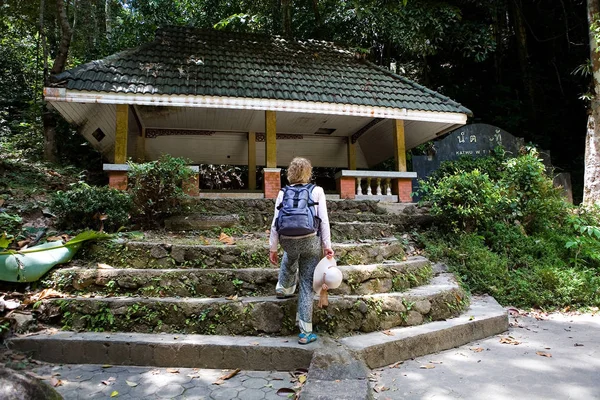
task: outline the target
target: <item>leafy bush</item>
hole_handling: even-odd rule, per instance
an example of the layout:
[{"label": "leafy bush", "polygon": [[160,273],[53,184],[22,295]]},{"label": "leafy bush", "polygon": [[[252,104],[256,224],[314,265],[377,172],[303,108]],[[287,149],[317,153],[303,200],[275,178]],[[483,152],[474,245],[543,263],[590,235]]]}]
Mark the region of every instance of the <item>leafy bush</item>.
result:
[{"label": "leafy bush", "polygon": [[[436,260],[444,259],[466,287],[473,293],[486,293],[495,297],[501,304],[522,307],[537,307],[545,309],[584,306],[600,306],[600,277],[597,269],[570,266],[560,256],[560,251],[556,252],[557,244],[552,238],[537,237],[521,247],[510,252],[499,252],[489,246],[485,237],[472,233],[459,235],[453,234],[443,234],[436,230],[421,235],[421,241],[431,259]],[[529,245],[534,242],[538,242],[534,252],[537,256],[525,257]],[[517,264],[514,260],[527,260],[527,263]]]},{"label": "leafy bush", "polygon": [[59,191],[52,196],[50,203],[51,210],[57,215],[59,224],[62,228],[75,230],[82,229],[98,229],[102,227],[107,231],[114,231],[127,224],[132,207],[132,201],[130,195],[126,192],[104,186],[100,187],[91,186],[81,182],[68,191]]},{"label": "leafy bush", "polygon": [[566,215],[567,205],[558,189],[554,188],[552,180],[547,176],[544,165],[538,157],[536,149],[530,149],[528,153],[515,158],[510,159],[505,162],[505,169],[500,179],[500,185],[506,189],[508,201],[508,207],[507,211],[512,220],[518,220],[524,227],[527,232],[542,229],[550,224],[556,223],[563,220]]},{"label": "leafy bush", "polygon": [[503,200],[503,192],[488,176],[476,169],[471,172],[459,173],[445,177],[432,186],[425,181],[421,187],[427,199],[432,202],[432,213],[441,217],[444,222],[455,229],[460,228],[469,232],[479,227],[484,227],[493,221],[497,214]]},{"label": "leafy bush", "polygon": [[442,226],[452,228],[452,234],[432,230],[421,237],[431,259],[445,259],[468,289],[476,293],[490,293],[502,303],[525,307],[555,308],[559,307],[600,305],[600,209],[587,210],[575,208],[565,202],[559,191],[554,188],[535,149],[528,149],[526,153],[512,159],[502,159],[497,155],[486,161],[462,159],[444,166],[445,176],[440,171],[421,186],[424,199],[432,202],[432,213],[438,215]]},{"label": "leafy bush", "polygon": [[156,161],[138,164],[129,163],[129,184],[135,210],[136,216],[143,225],[155,225],[159,223],[167,216],[178,210],[185,195],[183,189],[183,183],[191,177],[193,173],[187,166],[187,161],[183,159],[164,154]]},{"label": "leafy bush", "polygon": [[0,235],[6,233],[9,235],[17,235],[21,229],[22,219],[19,215],[6,213],[7,212],[0,212]]}]

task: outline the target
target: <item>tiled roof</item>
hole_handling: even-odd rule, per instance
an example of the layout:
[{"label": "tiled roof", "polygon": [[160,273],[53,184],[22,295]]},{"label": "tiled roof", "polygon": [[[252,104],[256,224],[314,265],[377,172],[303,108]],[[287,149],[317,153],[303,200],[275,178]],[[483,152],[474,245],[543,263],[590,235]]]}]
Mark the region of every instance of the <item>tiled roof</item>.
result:
[{"label": "tiled roof", "polygon": [[65,87],[69,90],[111,93],[135,93],[140,94],[216,96],[304,101],[399,108],[414,110],[471,114],[469,110],[453,100],[364,60],[357,59],[354,53],[328,42],[309,40],[293,40],[262,35],[203,30],[185,27],[167,27],[158,31],[153,42],[115,54],[104,59],[87,63],[53,77],[53,87]]}]

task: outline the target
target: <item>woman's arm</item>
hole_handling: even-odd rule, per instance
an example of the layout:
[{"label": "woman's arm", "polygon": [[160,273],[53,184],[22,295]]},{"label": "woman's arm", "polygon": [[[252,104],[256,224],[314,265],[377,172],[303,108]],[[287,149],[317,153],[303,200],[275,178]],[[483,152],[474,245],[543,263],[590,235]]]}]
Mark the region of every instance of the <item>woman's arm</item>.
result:
[{"label": "woman's arm", "polygon": [[279,240],[278,234],[275,226],[278,215],[279,210],[276,208],[281,204],[283,197],[283,193],[284,192],[280,191],[276,200],[275,204],[274,217],[271,224],[270,233],[269,244],[270,252],[277,252]]},{"label": "woman's arm", "polygon": [[326,202],[326,197],[323,189],[317,186],[313,192],[314,196],[313,197],[316,202],[318,202],[317,209],[317,216],[321,219],[320,230],[319,232],[322,244],[322,246],[326,256],[333,256],[334,254],[331,243],[331,239],[330,226]]}]

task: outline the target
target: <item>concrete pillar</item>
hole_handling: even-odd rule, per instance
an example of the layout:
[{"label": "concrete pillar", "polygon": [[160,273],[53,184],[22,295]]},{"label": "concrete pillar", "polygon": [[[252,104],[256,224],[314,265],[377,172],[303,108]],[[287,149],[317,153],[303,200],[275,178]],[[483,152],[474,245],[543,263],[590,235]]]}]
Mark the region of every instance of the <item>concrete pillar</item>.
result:
[{"label": "concrete pillar", "polygon": [[[120,105],[116,105],[116,128],[115,135],[114,158],[114,164],[125,164],[127,161],[127,145],[128,131],[129,109],[129,105],[118,104]],[[109,171],[109,187],[116,188],[122,190],[127,190],[127,172],[121,171]]]},{"label": "concrete pillar", "polygon": [[[407,171],[406,158],[406,150],[405,139],[404,124],[404,120],[394,120],[394,142],[395,146],[394,151],[396,171],[405,172]],[[412,179],[408,178],[397,178],[392,184],[392,192],[398,195],[399,202],[412,202]]]},{"label": "concrete pillar", "polygon": [[264,185],[263,189],[265,198],[270,199],[276,198],[281,187],[280,172],[280,168],[277,168],[276,132],[276,115],[275,111],[265,111],[265,149],[266,167],[263,172],[264,174]]},{"label": "concrete pillar", "polygon": [[348,138],[347,151],[348,149],[348,169],[352,170],[356,170],[356,148],[357,144],[352,142],[351,138]]}]

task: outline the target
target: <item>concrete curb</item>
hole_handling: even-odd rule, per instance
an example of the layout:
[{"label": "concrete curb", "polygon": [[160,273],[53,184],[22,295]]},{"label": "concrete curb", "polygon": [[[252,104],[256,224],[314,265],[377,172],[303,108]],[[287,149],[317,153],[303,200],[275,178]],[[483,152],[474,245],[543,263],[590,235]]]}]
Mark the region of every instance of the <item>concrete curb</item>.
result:
[{"label": "concrete curb", "polygon": [[11,349],[32,354],[33,358],[52,363],[81,364],[98,364],[173,367],[189,367],[214,369],[237,368],[246,370],[267,371],[277,370],[283,371],[309,367],[314,351],[322,346],[319,342],[306,346],[299,345],[296,337],[264,337],[168,334],[65,332],[54,334],[42,334],[10,339],[7,343]]},{"label": "concrete curb", "polygon": [[390,329],[387,335],[380,332],[375,332],[358,336],[344,338],[339,341],[357,356],[365,361],[369,368],[377,368],[408,359],[445,350],[500,333],[508,330],[508,314],[491,296],[483,296],[472,299],[470,307],[459,317],[444,321],[439,321],[411,327]]}]

